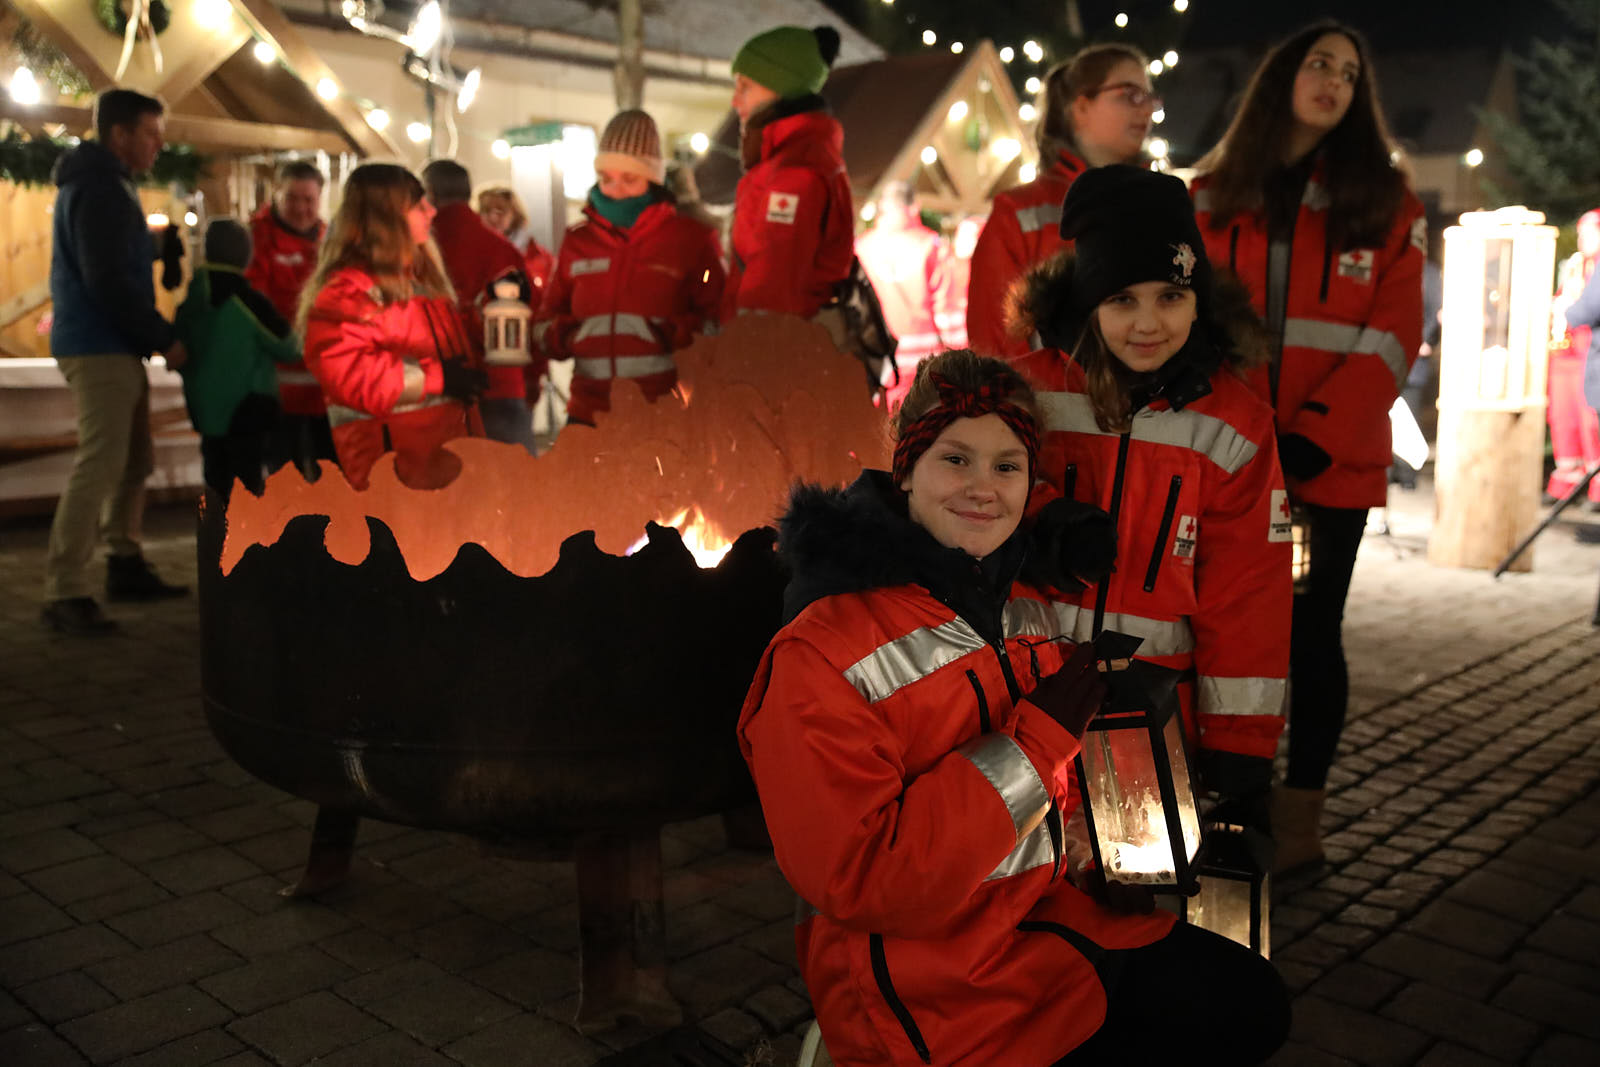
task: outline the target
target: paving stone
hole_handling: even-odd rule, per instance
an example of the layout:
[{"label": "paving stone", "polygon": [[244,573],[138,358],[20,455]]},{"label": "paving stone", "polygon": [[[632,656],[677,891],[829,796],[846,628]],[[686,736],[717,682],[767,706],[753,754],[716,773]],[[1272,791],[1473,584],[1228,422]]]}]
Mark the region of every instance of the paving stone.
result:
[{"label": "paving stone", "polygon": [[145,1053],[119,1062],[117,1067],[201,1067],[206,1064],[218,1067],[225,1063],[232,1063],[244,1048],[243,1043],[218,1027],[191,1034]]},{"label": "paving stone", "polygon": [[1566,1034],[1552,1034],[1530,1056],[1526,1062],[1528,1067],[1591,1067],[1600,1062],[1600,1043]]},{"label": "paving stone", "polygon": [[420,956],[432,960],[447,970],[453,972],[478,966],[508,954],[533,947],[527,938],[479,916],[468,914],[454,917],[415,932],[408,940]]},{"label": "paving stone", "polygon": [[27,834],[0,839],[0,867],[17,876],[99,853],[101,848],[92,840],[67,827],[56,827]]},{"label": "paving stone", "polygon": [[261,874],[260,869],[224,846],[217,845],[202,848],[143,864],[142,868],[155,881],[176,895],[186,895],[205,890],[218,888]]},{"label": "paving stone", "polygon": [[1508,876],[1496,870],[1485,869],[1473,872],[1447,892],[1446,899],[1496,914],[1528,926],[1538,923],[1551,912],[1562,895],[1547,888]]},{"label": "paving stone", "polygon": [[1502,958],[1526,935],[1527,929],[1524,925],[1445,899],[1433,901],[1404,924],[1402,929],[1418,934],[1487,958]]},{"label": "paving stone", "polygon": [[1483,1055],[1454,1043],[1446,1041],[1434,1045],[1422,1059],[1418,1061],[1416,1067],[1502,1067],[1505,1061]]},{"label": "paving stone", "polygon": [[365,1040],[385,1031],[384,1024],[327,991],[317,991],[238,1020],[227,1026],[228,1032],[281,1063],[299,1064]]},{"label": "paving stone", "polygon": [[454,1060],[468,1067],[495,1067],[518,1062],[528,1049],[538,1049],[540,1067],[584,1067],[595,1062],[602,1052],[602,1047],[585,1039],[567,1026],[535,1016],[523,1014],[492,1025],[445,1047],[444,1051]]},{"label": "paving stone", "polygon": [[349,928],[352,921],[329,908],[306,900],[290,899],[276,912],[250,918],[214,929],[212,933],[220,942],[247,956],[313,942]]},{"label": "paving stone", "polygon": [[1421,982],[1415,982],[1403,989],[1387,1004],[1380,1009],[1383,1015],[1445,1039],[1454,1041],[1486,1055],[1505,1061],[1518,1060],[1533,1048],[1540,1034],[1540,1028],[1532,1023],[1479,1001]]},{"label": "paving stone", "polygon": [[358,1006],[364,1007],[378,1001],[388,999],[407,991],[423,987],[447,977],[447,973],[431,962],[419,959],[408,959],[403,962],[352,978],[335,987],[335,991],[343,998]]},{"label": "paving stone", "polygon": [[14,998],[9,991],[0,987],[0,1033],[34,1022],[35,1014]]},{"label": "paving stone", "polygon": [[229,843],[289,828],[293,823],[270,807],[258,804],[248,804],[202,814],[186,820],[188,826],[218,843]]},{"label": "paving stone", "polygon": [[1570,915],[1558,913],[1549,918],[1526,939],[1527,946],[1579,961],[1593,961],[1600,958],[1600,924]]},{"label": "paving stone", "polygon": [[669,960],[676,960],[750,932],[763,924],[762,920],[745,913],[731,910],[711,901],[706,901],[682,909],[669,915],[666,924],[666,947]]},{"label": "paving stone", "polygon": [[577,960],[535,946],[463,972],[463,978],[525,1008],[536,1010],[577,991],[579,978]]},{"label": "paving stone", "polygon": [[31,1067],[81,1067],[89,1062],[69,1044],[58,1037],[46,1026],[35,1023],[0,1032],[0,1063]]},{"label": "paving stone", "polygon": [[0,983],[11,988],[113,957],[129,949],[128,942],[103,925],[91,924],[62,930],[0,949]]},{"label": "paving stone", "polygon": [[199,848],[209,844],[206,838],[185,826],[174,821],[163,821],[100,837],[99,843],[104,849],[136,865]]},{"label": "paving stone", "polygon": [[65,929],[73,925],[72,918],[43,897],[30,891],[8,897],[4,904],[5,922],[0,923],[0,946],[37,937]]},{"label": "paving stone", "polygon": [[359,972],[373,971],[412,958],[412,949],[400,945],[371,931],[363,929],[352,929],[321,940],[317,944],[320,949]]},{"label": "paving stone", "polygon": [[1407,982],[1403,977],[1359,961],[1350,961],[1334,968],[1311,987],[1311,992],[1319,996],[1364,1010],[1372,1009],[1389,998]]},{"label": "paving stone", "polygon": [[179,1038],[227,1022],[233,1015],[223,1006],[191,986],[180,986],[130,1001],[61,1025],[59,1032],[95,1062],[107,1062],[150,1050]]},{"label": "paving stone", "polygon": [[90,976],[122,999],[131,999],[237,967],[245,961],[204,934],[193,934],[151,949],[124,954],[86,968]]},{"label": "paving stone", "polygon": [[759,1020],[769,1032],[775,1033],[789,1029],[800,1020],[811,1017],[813,1013],[809,1000],[797,996],[782,985],[771,985],[760,990],[745,1000],[744,1008]]},{"label": "paving stone", "polygon": [[700,1022],[698,1026],[712,1036],[736,1049],[746,1049],[765,1036],[767,1031],[761,1022],[753,1016],[737,1008],[727,1008]]},{"label": "paving stone", "polygon": [[90,897],[67,905],[66,910],[79,923],[99,922],[172,899],[172,895],[153,882],[145,879],[134,884],[104,895]]},{"label": "paving stone", "polygon": [[106,919],[106,924],[142,947],[152,947],[195,933],[212,931],[246,918],[250,914],[239,904],[218,893],[208,892],[175,899]]},{"label": "paving stone", "polygon": [[33,888],[56,904],[62,906],[129,887],[147,880],[141,872],[117,857],[102,852],[31,872],[26,879]]},{"label": "paving stone", "polygon": [[247,1015],[307,992],[328,987],[353,975],[351,968],[312,946],[302,946],[283,952],[255,957],[246,965],[215,974],[195,984],[240,1015]]},{"label": "paving stone", "polygon": [[1361,953],[1361,960],[1377,967],[1466,995],[1485,998],[1506,980],[1507,970],[1504,966],[1444,944],[1403,932],[1394,932]]},{"label": "paving stone", "polygon": [[1275,1055],[1268,1061],[1266,1067],[1355,1067],[1355,1061],[1336,1056],[1309,1045],[1294,1041],[1290,1041]]},{"label": "paving stone", "polygon": [[[430,1049],[404,1034],[392,1030],[314,1060],[318,1067],[454,1067],[458,1062]],[[500,1062],[509,1064],[517,1062],[516,1057],[543,1056],[543,1051],[533,1044],[520,1049]]]},{"label": "paving stone", "polygon": [[373,1001],[365,1005],[367,1011],[430,1046],[437,1047],[475,1032],[519,1012],[515,1006],[464,980],[444,974],[436,980],[403,990],[389,997]]},{"label": "paving stone", "polygon": [[1600,994],[1571,988],[1564,984],[1536,976],[1517,974],[1508,985],[1497,993],[1492,1003],[1511,1014],[1546,1023],[1550,1026],[1595,1040],[1600,1040]]},{"label": "paving stone", "polygon": [[19,987],[15,991],[15,996],[43,1021],[53,1024],[101,1010],[116,1003],[118,998],[80,971],[71,971]]},{"label": "paving stone", "polygon": [[677,962],[672,969],[673,988],[680,996],[688,1010],[696,1017],[703,1017],[723,1008],[739,1004],[743,999],[764,986],[783,981],[792,971],[738,945],[725,944]]}]

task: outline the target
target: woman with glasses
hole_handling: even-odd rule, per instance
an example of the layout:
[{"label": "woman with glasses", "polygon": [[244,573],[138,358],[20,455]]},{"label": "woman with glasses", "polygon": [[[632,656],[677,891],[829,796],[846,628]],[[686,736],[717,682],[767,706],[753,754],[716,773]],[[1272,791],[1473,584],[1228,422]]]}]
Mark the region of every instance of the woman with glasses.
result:
[{"label": "woman with glasses", "polygon": [[1040,172],[1037,179],[997,195],[972,258],[967,310],[968,344],[983,354],[1006,357],[1026,355],[1034,346],[1029,338],[1012,336],[1007,329],[1007,295],[1014,282],[1030,267],[1045,260],[1067,245],[1058,235],[1061,206],[1070,184],[1088,168],[1136,161],[1161,101],[1151,90],[1147,60],[1137,49],[1119,43],[1088,47],[1048,71],[1041,91],[1036,138],[1040,155]]},{"label": "woman with glasses", "polygon": [[1294,598],[1290,662],[1289,763],[1284,786],[1274,792],[1272,814],[1279,872],[1312,867],[1322,861],[1319,825],[1327,777],[1346,715],[1348,675],[1341,642],[1342,614],[1368,509],[1385,502],[1391,443],[1388,415],[1421,342],[1425,219],[1384,124],[1368,50],[1358,33],[1338,23],[1319,21],[1274,48],[1260,64],[1223,139],[1198,165],[1193,197],[1209,257],[1240,275],[1272,336],[1271,360],[1251,381],[1275,408],[1278,450],[1290,495],[1309,518],[1311,561],[1307,587]]}]

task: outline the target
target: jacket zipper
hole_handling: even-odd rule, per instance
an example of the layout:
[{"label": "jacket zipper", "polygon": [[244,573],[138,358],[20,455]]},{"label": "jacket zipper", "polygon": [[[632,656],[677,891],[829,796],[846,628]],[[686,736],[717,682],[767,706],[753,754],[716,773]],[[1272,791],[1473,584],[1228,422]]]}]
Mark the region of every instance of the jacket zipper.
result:
[{"label": "jacket zipper", "polygon": [[988,733],[992,731],[992,724],[985,692],[975,670],[967,669],[965,673],[974,691],[977,702],[980,729],[980,733]]},{"label": "jacket zipper", "polygon": [[1171,479],[1169,490],[1156,541],[1147,570],[1143,587],[1145,592],[1153,592],[1161,564],[1166,555],[1166,546],[1179,497],[1182,481],[1181,475],[1174,475]]},{"label": "jacket zipper", "polygon": [[873,973],[881,994],[892,1012],[900,1023],[905,1035],[924,1064],[932,1064],[931,1054],[923,1036],[908,1008],[895,991],[888,969],[882,934],[869,934],[869,949]]},{"label": "jacket zipper", "polygon": [[1231,228],[1229,250],[1229,269],[1236,272],[1237,249],[1240,232],[1240,226],[1236,222]]},{"label": "jacket zipper", "polygon": [[[1123,432],[1120,436],[1110,506],[1110,515],[1114,524],[1120,523],[1120,507],[1122,499],[1128,453],[1130,448],[1131,430]],[[1110,575],[1101,582],[1097,591],[1092,630],[1092,636],[1096,637],[1102,632],[1109,595]]]},{"label": "jacket zipper", "polygon": [[1332,246],[1328,242],[1325,235],[1322,269],[1319,291],[1319,303],[1327,304],[1330,282],[1330,271],[1333,254]]},{"label": "jacket zipper", "polygon": [[1077,469],[1076,463],[1067,463],[1064,469],[1063,474],[1062,497],[1069,500],[1074,498]]}]

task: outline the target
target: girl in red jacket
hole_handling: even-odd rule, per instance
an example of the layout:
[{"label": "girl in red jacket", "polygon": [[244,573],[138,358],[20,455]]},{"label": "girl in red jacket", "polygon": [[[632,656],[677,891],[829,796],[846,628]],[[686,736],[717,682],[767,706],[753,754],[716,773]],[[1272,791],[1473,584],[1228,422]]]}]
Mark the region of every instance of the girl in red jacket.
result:
[{"label": "girl in red jacket", "polygon": [[1005,364],[960,349],[925,360],[897,416],[893,472],[868,471],[847,491],[799,487],[781,526],[780,549],[794,574],[785,597],[788,621],[764,654],[740,718],[739,741],[757,785],[779,865],[802,900],[796,936],[799,962],[830,1055],[842,1067],[917,1063],[942,1065],[1160,1063],[1172,1057],[1241,1065],[1260,1062],[1282,1043],[1288,1027],[1287,993],[1269,963],[1246,949],[1152,909],[1148,892],[1071,872],[1062,864],[1062,821],[1077,804],[1068,783],[1081,736],[1105,695],[1087,643],[1064,659],[1057,614],[1023,573],[1029,540],[1018,532],[1036,467],[1039,425],[1031,389]]},{"label": "girl in red jacket", "polygon": [[575,359],[568,413],[569,421],[592,425],[596,412],[609,410],[613,379],[631,379],[650,401],[672,390],[678,379],[672,353],[715,324],[725,282],[716,230],[682,213],[664,186],[664,164],[657,127],[648,113],[628,109],[614,116],[603,131],[595,164],[598,181],[590,192],[582,220],[567,230],[533,330],[549,359]]},{"label": "girl in red jacket", "polygon": [[1289,760],[1284,786],[1273,795],[1280,871],[1316,864],[1322,860],[1319,826],[1326,780],[1345,719],[1349,676],[1340,640],[1344,605],[1369,507],[1385,504],[1391,441],[1388,413],[1418,351],[1422,334],[1422,275],[1426,246],[1424,211],[1394,160],[1395,147],[1384,124],[1366,48],[1357,33],[1336,23],[1317,23],[1273,49],[1260,64],[1221,143],[1199,163],[1193,194],[1209,256],[1239,274],[1271,333],[1271,362],[1254,372],[1251,383],[1274,407],[1279,452],[1290,494],[1309,516],[1311,561],[1308,585],[1293,600]]},{"label": "girl in red jacket", "polygon": [[434,212],[417,177],[399,165],[368,163],[352,171],[323,244],[316,271],[304,289],[300,313],[307,366],[323,388],[341,469],[354,488],[365,489],[373,462],[384,452],[395,451],[397,473],[409,486],[438,487],[454,477],[460,462],[439,448],[447,440],[472,433],[482,435],[471,406],[486,385],[486,374],[466,362],[471,348],[450,287],[431,244],[430,227]]},{"label": "girl in red jacket", "polygon": [[1241,287],[1214,281],[1186,189],[1176,177],[1128,166],[1090,170],[1067,192],[1060,229],[1074,248],[1028,276],[1024,324],[1050,346],[1013,363],[1042,386],[1046,417],[1040,476],[1066,498],[1040,509],[1041,526],[1088,503],[1109,513],[1117,532],[1117,570],[1062,598],[1079,641],[1109,629],[1144,637],[1139,656],[1186,673],[1178,689],[1190,736],[1197,743],[1201,782],[1228,805],[1223,820],[1267,832],[1267,803],[1279,735],[1289,651],[1291,529],[1269,407],[1246,385],[1243,370],[1263,356],[1260,330]]},{"label": "girl in red jacket", "polygon": [[973,348],[985,354],[1008,357],[1025,355],[1032,347],[1026,338],[1008,334],[1005,307],[1008,290],[1025,272],[1065,247],[1058,230],[1061,205],[1072,182],[1088,168],[1136,160],[1162,100],[1152,93],[1146,58],[1136,49],[1119,43],[1089,46],[1047,72],[1039,103],[1040,118],[1036,133],[1040,157],[1038,178],[997,195],[971,261],[967,308],[967,335]]}]

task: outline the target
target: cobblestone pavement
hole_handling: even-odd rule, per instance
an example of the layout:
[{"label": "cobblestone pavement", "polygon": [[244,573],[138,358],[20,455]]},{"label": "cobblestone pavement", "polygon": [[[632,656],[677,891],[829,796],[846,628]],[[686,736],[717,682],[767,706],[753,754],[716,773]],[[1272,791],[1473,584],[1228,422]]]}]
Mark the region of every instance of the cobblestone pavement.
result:
[{"label": "cobblestone pavement", "polygon": [[[45,523],[13,519],[0,535],[0,1065],[112,1064],[585,1065],[650,1036],[637,1027],[584,1038],[569,1026],[576,1002],[576,905],[570,864],[495,859],[461,838],[364,821],[350,883],[312,903],[277,897],[303,861],[313,807],[252,780],[222,755],[201,719],[194,601],[115,609],[127,635],[92,643],[48,635],[36,623]],[[1432,507],[1426,492],[1396,495],[1388,535],[1367,538],[1346,619],[1355,697],[1328,805],[1331,866],[1318,878],[1278,887],[1273,957],[1296,992],[1293,1041],[1274,1062],[1285,1065],[1600,1064],[1600,633],[1588,625],[1600,580],[1600,548],[1574,544],[1569,523],[1539,540],[1535,573],[1503,578],[1429,567],[1419,554]],[[763,1063],[792,1064],[810,1011],[794,967],[789,894],[770,857],[728,849],[717,818],[669,826],[664,834],[671,981],[690,1018]],[[183,508],[154,513],[148,552],[166,575],[194,579],[193,540]]]}]

